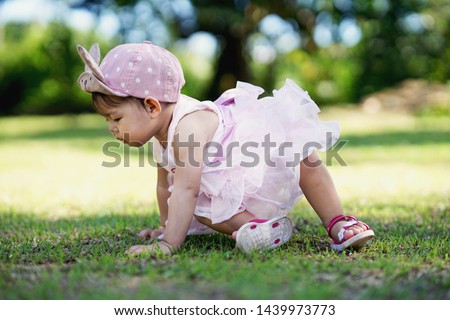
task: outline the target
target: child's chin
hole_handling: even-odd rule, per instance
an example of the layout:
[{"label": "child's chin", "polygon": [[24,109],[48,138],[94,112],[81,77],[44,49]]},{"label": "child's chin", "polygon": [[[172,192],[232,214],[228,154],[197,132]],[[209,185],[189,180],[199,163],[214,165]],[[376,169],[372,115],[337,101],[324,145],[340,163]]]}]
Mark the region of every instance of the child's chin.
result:
[{"label": "child's chin", "polygon": [[126,144],[132,147],[140,147],[144,145],[143,143],[134,141],[132,142],[123,142]]}]

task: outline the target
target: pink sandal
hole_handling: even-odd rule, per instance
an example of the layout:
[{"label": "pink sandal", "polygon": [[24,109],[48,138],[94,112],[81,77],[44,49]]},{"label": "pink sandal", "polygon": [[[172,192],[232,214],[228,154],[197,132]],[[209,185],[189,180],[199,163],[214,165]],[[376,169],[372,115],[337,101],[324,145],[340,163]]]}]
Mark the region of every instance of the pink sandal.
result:
[{"label": "pink sandal", "polygon": [[[327,228],[328,234],[333,241],[330,245],[331,249],[338,251],[342,251],[348,247],[352,247],[356,248],[363,245],[376,235],[373,232],[368,225],[361,221],[358,221],[355,217],[351,216],[347,216],[339,215],[332,220],[329,224]],[[358,224],[358,222],[362,223],[367,229],[367,230],[355,235],[348,239],[344,241],[344,234],[346,230],[353,226]],[[347,220],[346,224],[339,230],[338,236],[338,240],[334,240],[331,234],[331,230],[336,223],[342,220]]]},{"label": "pink sandal", "polygon": [[251,252],[253,250],[266,250],[273,249],[280,246],[288,241],[292,234],[292,225],[291,220],[287,217],[276,217],[270,220],[263,220],[255,219],[245,224],[237,231],[236,238],[236,244],[239,249],[247,253]]}]

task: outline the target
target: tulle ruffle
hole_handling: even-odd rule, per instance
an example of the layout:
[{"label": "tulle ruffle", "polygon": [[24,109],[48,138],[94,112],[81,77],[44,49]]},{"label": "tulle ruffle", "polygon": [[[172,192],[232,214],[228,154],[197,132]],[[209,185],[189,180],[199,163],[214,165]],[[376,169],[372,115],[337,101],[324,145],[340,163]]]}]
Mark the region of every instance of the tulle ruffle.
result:
[{"label": "tulle ruffle", "polygon": [[204,167],[195,214],[211,219],[213,223],[219,223],[227,220],[237,213],[247,210],[262,219],[269,219],[275,216],[286,215],[303,194],[299,184],[300,175],[299,162],[316,150],[325,151],[334,145],[339,137],[339,127],[337,123],[320,121],[318,114],[320,110],[308,94],[289,79],[281,89],[273,91],[273,96],[259,99],[262,89],[248,83],[238,82],[237,87],[225,92],[214,103],[217,108],[212,108],[222,120],[224,127],[216,141],[221,146],[223,153],[214,159],[211,164]]}]

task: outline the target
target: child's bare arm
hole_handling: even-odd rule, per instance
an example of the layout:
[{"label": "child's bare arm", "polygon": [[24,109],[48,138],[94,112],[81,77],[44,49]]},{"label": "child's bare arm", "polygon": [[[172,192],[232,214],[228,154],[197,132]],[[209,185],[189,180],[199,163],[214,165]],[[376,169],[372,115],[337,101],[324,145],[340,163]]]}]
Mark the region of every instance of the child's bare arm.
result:
[{"label": "child's bare arm", "polygon": [[[192,220],[200,185],[201,173],[201,165],[193,166],[188,163],[188,148],[181,148],[174,143],[175,154],[178,161],[185,161],[186,165],[177,165],[173,190],[170,197],[170,204],[168,207],[168,217],[164,231],[163,241],[157,244],[143,245],[136,245],[130,248],[127,253],[133,255],[138,255],[147,251],[151,252],[160,249],[167,254],[179,248],[185,240],[190,224]],[[148,236],[148,231],[144,230],[139,236]],[[190,151],[195,153],[195,160],[199,156],[203,156],[196,151]]]},{"label": "child's bare arm", "polygon": [[160,227],[164,228],[167,220],[168,214],[168,200],[170,196],[170,192],[168,190],[169,186],[168,179],[168,174],[167,170],[163,168],[158,165],[157,189],[157,196],[158,204],[160,215]]},{"label": "child's bare arm", "polygon": [[138,235],[143,241],[148,238],[152,239],[161,235],[164,231],[168,215],[168,206],[167,201],[170,196],[170,192],[168,190],[169,186],[167,178],[168,174],[167,170],[163,168],[158,165],[157,170],[157,198],[159,210],[160,218],[160,225],[158,229],[154,229],[148,228],[141,231]]},{"label": "child's bare arm", "polygon": [[204,146],[211,141],[213,135],[218,125],[217,116],[213,113],[206,111],[200,111],[187,116],[181,120],[177,127],[174,140],[174,153],[177,163],[173,191],[171,197],[168,214],[168,222],[164,234],[164,240],[178,248],[184,241],[194,214],[195,208],[200,187],[203,163],[203,158]]},{"label": "child's bare arm", "polygon": [[[160,248],[163,252],[168,253],[179,248],[185,239],[194,213],[201,180],[204,146],[211,141],[212,137],[218,126],[218,119],[215,114],[207,111],[200,111],[191,114],[182,119],[178,125],[173,147],[177,164],[174,180],[173,191],[170,196],[170,204],[168,207],[168,214],[166,227],[164,231],[164,241],[162,247],[160,244],[142,245],[134,246],[128,250],[128,254],[137,255],[142,252],[154,250],[155,246]],[[192,141],[195,145],[188,146],[185,142]]]}]

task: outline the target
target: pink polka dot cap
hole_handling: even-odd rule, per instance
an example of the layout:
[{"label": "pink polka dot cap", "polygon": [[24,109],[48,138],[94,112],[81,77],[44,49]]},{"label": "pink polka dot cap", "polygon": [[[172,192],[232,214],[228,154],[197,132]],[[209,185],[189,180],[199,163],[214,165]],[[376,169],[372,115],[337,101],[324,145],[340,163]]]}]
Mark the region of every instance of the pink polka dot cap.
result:
[{"label": "pink polka dot cap", "polygon": [[78,53],[86,65],[85,70],[78,79],[78,85],[84,91],[89,93],[96,92],[123,97],[130,96],[141,98],[151,96],[162,102],[178,102],[181,89],[185,83],[183,72],[180,64],[177,58],[171,53],[163,48],[152,44],[151,42],[146,41],[142,43],[134,43],[119,45],[108,52],[100,65],[100,52],[98,44],[94,44],[91,48],[89,52],[79,44],[77,47]]}]

